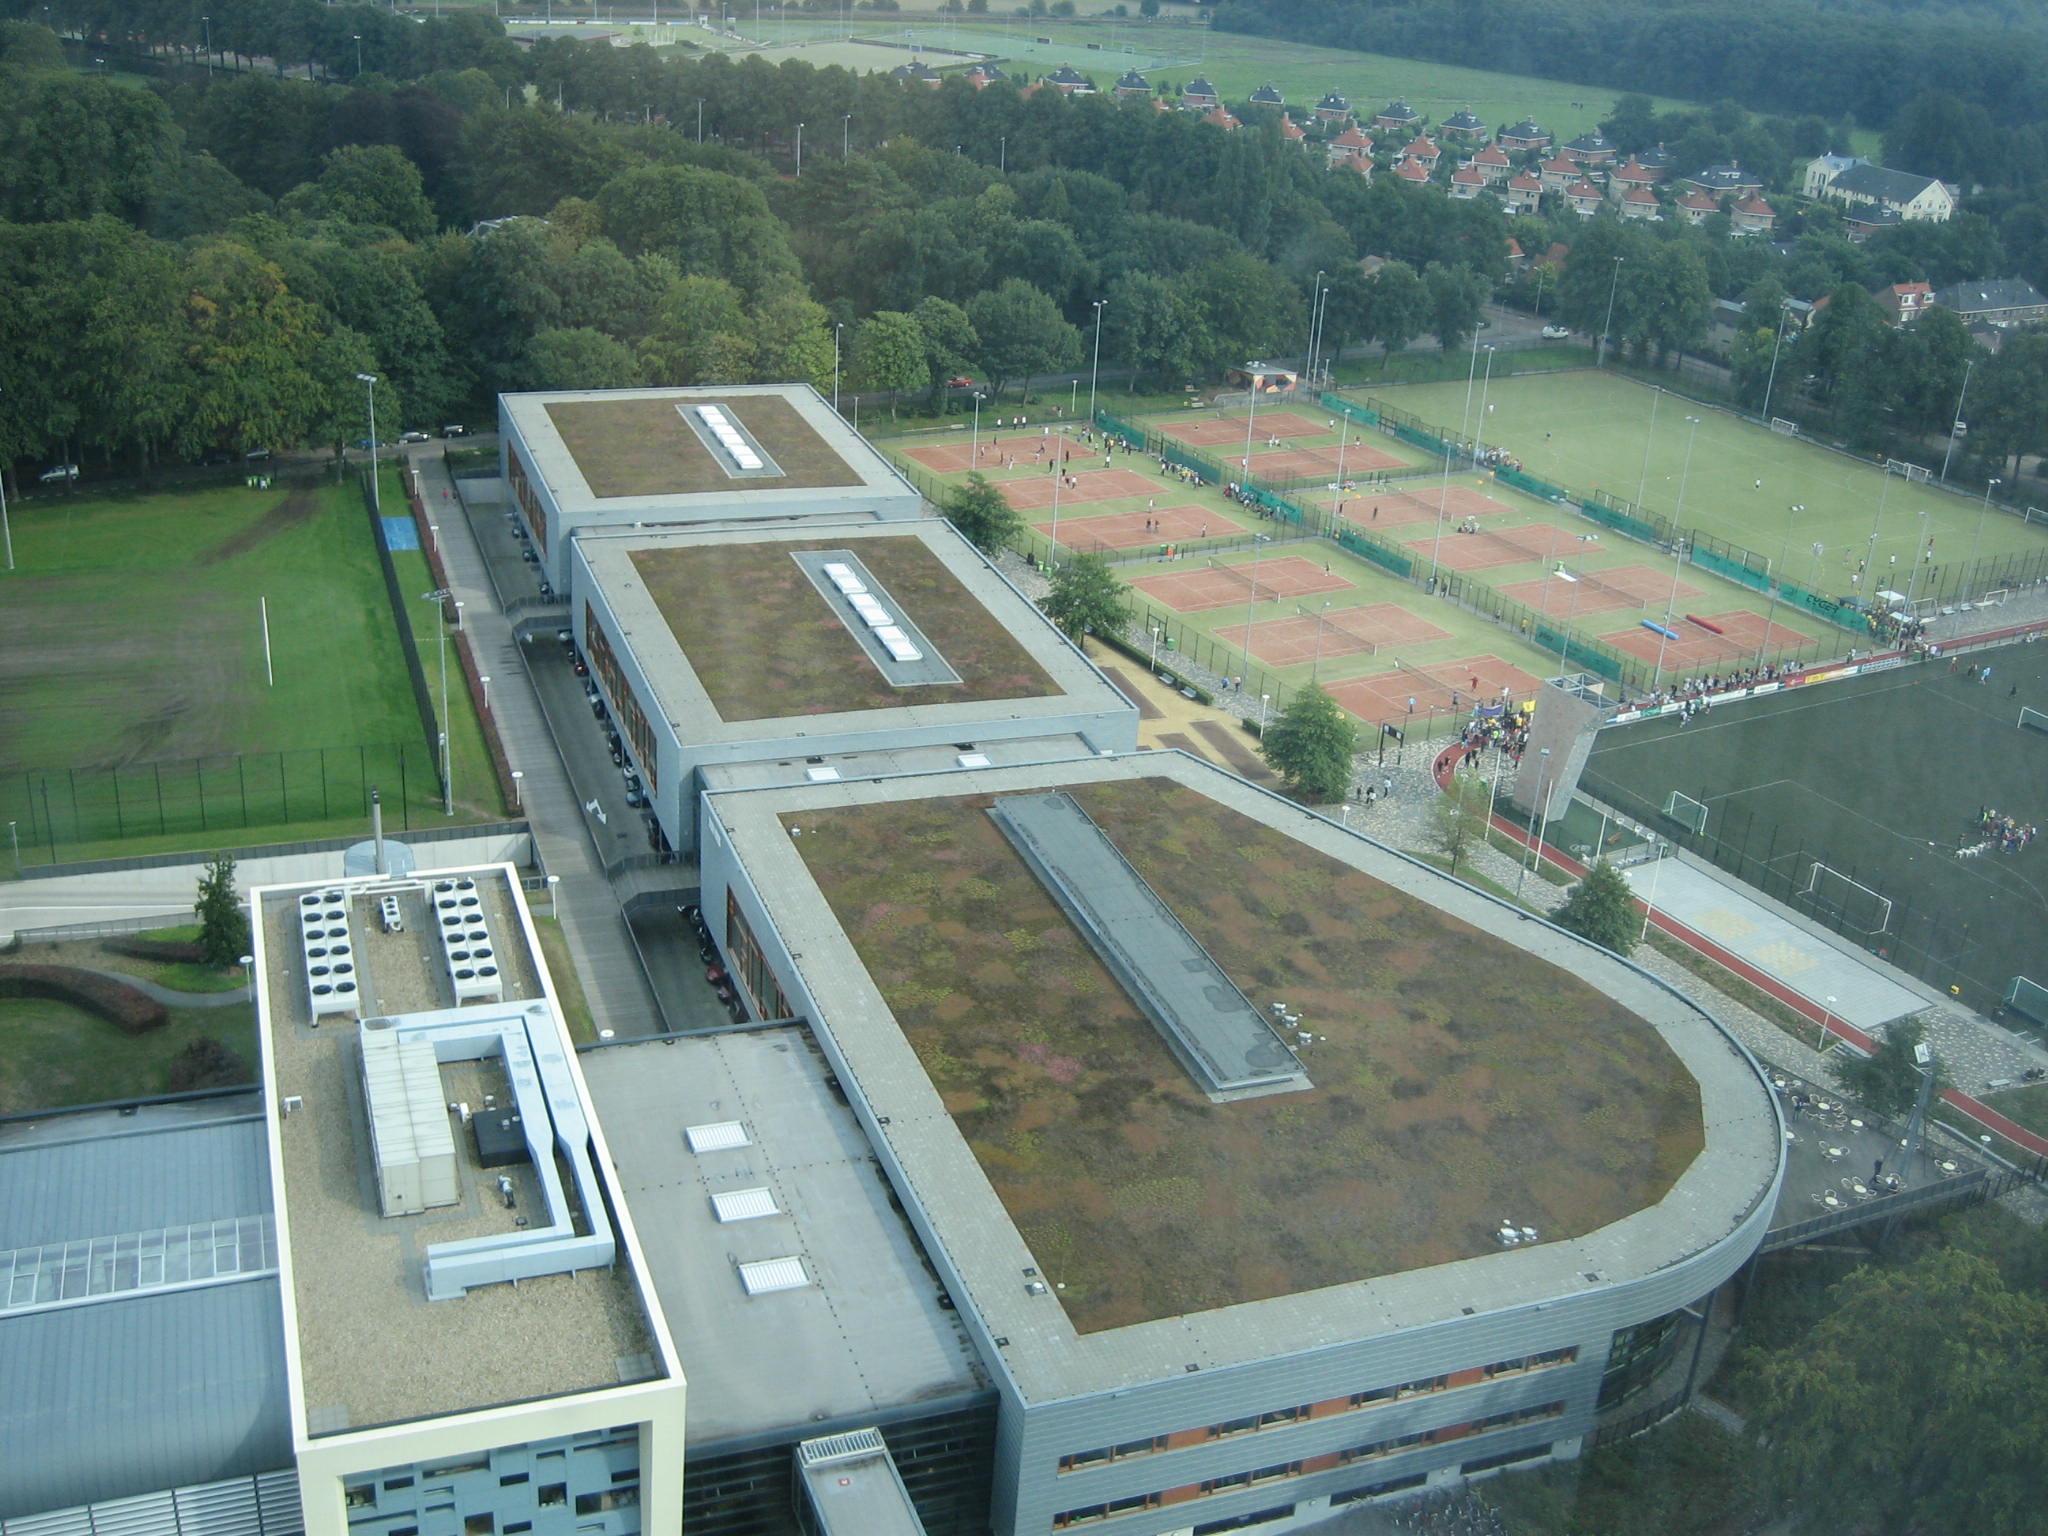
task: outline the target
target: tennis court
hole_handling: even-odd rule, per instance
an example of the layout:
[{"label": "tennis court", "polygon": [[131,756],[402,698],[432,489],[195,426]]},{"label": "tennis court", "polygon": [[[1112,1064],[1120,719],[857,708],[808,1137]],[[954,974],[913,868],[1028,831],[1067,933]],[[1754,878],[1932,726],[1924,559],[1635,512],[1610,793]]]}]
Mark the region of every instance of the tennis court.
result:
[{"label": "tennis court", "polygon": [[[1215,446],[1242,445],[1246,437],[1246,418],[1225,417],[1190,423],[1175,420],[1170,427],[1154,422],[1162,433],[1192,446]],[[1312,420],[1292,411],[1260,412],[1250,426],[1257,443],[1275,437],[1283,439],[1327,435],[1332,429],[1326,425],[1328,418]]]},{"label": "tennis court", "polygon": [[1036,466],[1042,470],[1048,454],[1061,459],[1085,459],[1091,451],[1057,433],[1012,433],[1000,436],[992,431],[981,434],[977,443],[974,437],[905,450],[905,455],[937,473],[952,474],[975,468],[990,477],[1009,469]]},{"label": "tennis court", "polygon": [[1446,488],[1439,485],[1422,490],[1410,491],[1379,488],[1349,495],[1338,505],[1339,515],[1360,526],[1370,528],[1380,524],[1402,526],[1426,522],[1433,524],[1439,516],[1458,519],[1468,516],[1495,517],[1516,515],[1516,509],[1473,487],[1455,484]]},{"label": "tennis court", "polygon": [[1676,591],[1678,604],[1688,603],[1703,595],[1702,589],[1680,580],[1674,589],[1672,576],[1640,564],[1595,571],[1580,570],[1501,586],[1498,591],[1543,613],[1574,613],[1587,615],[1663,604]]},{"label": "tennis court", "polygon": [[[1242,527],[1211,509],[1195,505],[1179,505],[1146,512],[1105,514],[1062,521],[1059,541],[1070,549],[1087,549],[1095,545],[1120,550],[1151,544],[1177,544],[1213,536],[1242,536]],[[1054,528],[1049,521],[1032,525],[1050,539]]]},{"label": "tennis court", "polygon": [[[1344,446],[1311,447],[1252,453],[1250,467],[1251,475],[1267,481],[1305,476],[1336,478],[1341,473],[1347,479],[1354,475],[1408,467],[1406,460],[1372,446],[1354,442]],[[1232,456],[1228,462],[1232,465],[1240,464],[1240,456]]]},{"label": "tennis court", "polygon": [[1252,624],[1251,653],[1256,659],[1276,668],[1363,653],[1374,654],[1391,645],[1420,645],[1451,639],[1449,632],[1395,604],[1387,603],[1319,611],[1298,608],[1294,614]]},{"label": "tennis court", "polygon": [[1566,532],[1546,522],[1510,529],[1481,530],[1475,533],[1462,533],[1446,528],[1439,537],[1434,535],[1408,540],[1409,548],[1441,565],[1462,572],[1522,564],[1546,559],[1551,550],[1568,546]]},{"label": "tennis court", "polygon": [[1404,720],[1448,710],[1464,710],[1483,700],[1507,698],[1518,702],[1533,699],[1538,686],[1537,677],[1489,653],[1422,667],[1396,660],[1395,671],[1332,685],[1327,690],[1343,708],[1371,724],[1401,724]]},{"label": "tennis court", "polygon": [[[1134,579],[1131,585],[1182,613],[1247,606],[1255,600],[1251,563],[1239,566],[1213,562]],[[1256,600],[1262,602],[1340,590],[1352,590],[1352,583],[1330,572],[1322,563],[1297,556],[1262,559],[1256,566]]]},{"label": "tennis court", "polygon": [[1081,471],[1075,478],[1076,486],[1056,486],[1056,476],[1050,472],[996,482],[1014,509],[1022,511],[1051,507],[1057,499],[1061,505],[1075,504],[1157,494],[1159,484],[1127,469]]},{"label": "tennis court", "polygon": [[1674,610],[1667,627],[1680,638],[1672,640],[1640,624],[1598,636],[1605,644],[1660,667],[1667,677],[1701,671],[1712,671],[1730,663],[1755,661],[1764,649],[1790,649],[1809,642],[1810,636],[1768,621],[1766,617],[1743,608],[1726,612],[1702,615]]}]

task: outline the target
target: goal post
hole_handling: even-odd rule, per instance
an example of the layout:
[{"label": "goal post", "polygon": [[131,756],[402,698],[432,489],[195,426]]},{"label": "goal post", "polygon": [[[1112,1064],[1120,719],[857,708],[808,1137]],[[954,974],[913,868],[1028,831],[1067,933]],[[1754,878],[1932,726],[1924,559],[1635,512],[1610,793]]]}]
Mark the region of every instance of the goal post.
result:
[{"label": "goal post", "polygon": [[1885,462],[1886,473],[1902,476],[1910,482],[1923,484],[1932,483],[1934,473],[1927,467],[1900,460],[1888,458]]},{"label": "goal post", "polygon": [[1780,417],[1772,417],[1770,423],[1770,430],[1775,434],[1791,437],[1799,437],[1799,428],[1797,423],[1791,419]]},{"label": "goal post", "polygon": [[1817,860],[1810,867],[1805,888],[1798,893],[1800,897],[1827,911],[1833,912],[1841,922],[1868,935],[1882,934],[1889,929],[1894,903],[1877,891]]},{"label": "goal post", "polygon": [[1667,796],[1663,808],[1663,814],[1695,834],[1703,834],[1708,816],[1708,807],[1704,803],[1673,789]]},{"label": "goal post", "polygon": [[2030,707],[2022,706],[2016,723],[2018,728],[2048,734],[2048,713]]}]

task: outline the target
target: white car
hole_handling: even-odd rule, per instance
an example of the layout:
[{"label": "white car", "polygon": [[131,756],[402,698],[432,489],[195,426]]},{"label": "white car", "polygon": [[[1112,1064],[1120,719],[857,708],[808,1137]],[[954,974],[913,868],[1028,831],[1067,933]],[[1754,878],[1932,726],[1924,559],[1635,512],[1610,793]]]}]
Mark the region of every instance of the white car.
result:
[{"label": "white car", "polygon": [[1568,327],[1553,324],[1549,324],[1542,327],[1541,336],[1546,339],[1566,339],[1572,334]]},{"label": "white car", "polygon": [[74,464],[65,464],[52,467],[39,476],[41,483],[48,484],[75,481],[79,476],[79,467]]}]

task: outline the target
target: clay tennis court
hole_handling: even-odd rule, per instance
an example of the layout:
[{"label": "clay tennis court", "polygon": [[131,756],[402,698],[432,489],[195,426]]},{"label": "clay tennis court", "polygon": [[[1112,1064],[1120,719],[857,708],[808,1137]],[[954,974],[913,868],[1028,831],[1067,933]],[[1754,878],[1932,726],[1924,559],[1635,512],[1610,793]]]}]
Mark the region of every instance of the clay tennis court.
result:
[{"label": "clay tennis court", "polygon": [[1786,649],[1810,643],[1809,635],[1774,623],[1748,609],[1699,616],[1721,629],[1720,635],[1685,617],[1682,611],[1674,613],[1668,627],[1681,637],[1670,641],[1640,624],[1597,637],[1607,645],[1656,666],[1660,662],[1666,677],[1717,668],[1730,662],[1753,661],[1761,649]]},{"label": "clay tennis court", "polygon": [[[1341,449],[1335,446],[1291,449],[1252,453],[1250,474],[1263,479],[1305,476],[1336,478],[1340,467],[1345,478],[1385,470],[1411,467],[1408,461],[1374,447],[1354,442]],[[1227,459],[1226,468],[1239,465],[1240,454]],[[1494,510],[1507,511],[1495,503]]]},{"label": "clay tennis court", "polygon": [[1251,654],[1271,667],[1285,667],[1364,652],[1376,653],[1389,645],[1413,645],[1451,638],[1448,632],[1393,603],[1332,610],[1319,614],[1297,614],[1253,624]]},{"label": "clay tennis court", "polygon": [[[1192,446],[1243,445],[1246,435],[1246,420],[1222,417],[1190,423],[1174,423],[1170,429],[1163,425],[1159,429],[1162,433]],[[1332,430],[1325,425],[1328,418],[1316,422],[1291,411],[1260,412],[1250,426],[1256,444],[1273,437],[1288,438],[1323,435]]]},{"label": "clay tennis court", "polygon": [[1494,499],[1477,488],[1454,484],[1445,491],[1439,484],[1413,490],[1370,489],[1348,493],[1342,504],[1342,515],[1363,527],[1373,527],[1372,508],[1379,507],[1377,523],[1398,526],[1419,522],[1436,522],[1440,497],[1444,516],[1449,524],[1468,516],[1498,517],[1515,515],[1515,509]]},{"label": "clay tennis court", "polygon": [[1483,700],[1499,701],[1504,685],[1516,702],[1534,698],[1539,679],[1491,654],[1429,665],[1426,672],[1404,666],[1395,671],[1332,685],[1326,690],[1346,710],[1371,724],[1397,723],[1453,708],[1464,710]]},{"label": "clay tennis court", "polygon": [[[1053,453],[1063,444],[1068,458],[1085,459],[1092,450],[1053,433],[1050,437],[1035,431],[998,437],[992,432],[984,432],[977,443],[973,437],[907,450],[905,455],[935,472],[949,474],[977,467],[986,475],[1035,464],[1042,469],[1046,453]],[[1014,465],[1006,465],[1006,460],[1015,460]]]},{"label": "clay tennis court", "polygon": [[[1559,575],[1500,586],[1501,593],[1549,615],[1592,614],[1642,607],[1668,600],[1673,589],[1671,577],[1641,564],[1592,572],[1578,571],[1575,585]],[[1680,580],[1676,589],[1681,605],[1702,596],[1702,590]]]},{"label": "clay tennis court", "polygon": [[[1182,613],[1246,606],[1252,602],[1251,565],[1215,568],[1204,563],[1132,580],[1131,585]],[[1261,560],[1257,568],[1258,601],[1265,602],[1329,591],[1352,590],[1352,583],[1330,572],[1319,562],[1296,556]]]},{"label": "clay tennis court", "polygon": [[[1150,544],[1177,544],[1212,536],[1242,536],[1242,526],[1216,511],[1193,504],[1160,509],[1150,512],[1105,514],[1062,522],[1060,542],[1070,549],[1085,551],[1098,546],[1119,550]],[[1032,525],[1050,540],[1053,530],[1049,521]]]},{"label": "clay tennis court", "polygon": [[1516,528],[1466,533],[1456,533],[1454,524],[1446,524],[1439,541],[1433,534],[1408,541],[1408,548],[1420,557],[1457,571],[1474,571],[1544,560],[1553,549],[1569,546],[1565,532],[1545,522]]},{"label": "clay tennis court", "polygon": [[[1076,476],[1077,487],[1057,487],[1061,506],[1158,493],[1158,483],[1129,470],[1111,469],[1083,471]],[[1020,511],[1051,507],[1055,498],[1055,475],[1042,472],[1035,476],[1022,476],[997,483],[1012,506]]]}]

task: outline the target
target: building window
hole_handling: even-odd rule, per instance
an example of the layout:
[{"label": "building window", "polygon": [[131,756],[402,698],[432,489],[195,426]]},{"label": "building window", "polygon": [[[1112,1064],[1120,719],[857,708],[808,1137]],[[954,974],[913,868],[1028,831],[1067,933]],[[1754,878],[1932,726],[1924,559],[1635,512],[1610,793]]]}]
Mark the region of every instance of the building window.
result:
[{"label": "building window", "polygon": [[643,775],[650,790],[658,783],[658,763],[654,733],[621,669],[615,652],[592,606],[586,602],[585,615],[586,657],[618,711],[618,722],[633,750],[634,764]]},{"label": "building window", "polygon": [[507,454],[508,479],[516,501],[525,514],[537,547],[544,555],[547,549],[548,523],[546,509],[531,484],[528,469],[517,447],[510,447]]},{"label": "building window", "polygon": [[1210,1427],[1212,1437],[1221,1438],[1255,1430],[1259,1425],[1260,1421],[1255,1415],[1224,1421]]},{"label": "building window", "polygon": [[519,1536],[532,1530],[532,1521],[517,1521],[507,1523],[503,1528],[503,1536]]},{"label": "building window", "polygon": [[375,1507],[375,1486],[370,1484],[348,1486],[345,1491],[345,1505],[350,1508]]},{"label": "building window", "polygon": [[492,1536],[495,1531],[495,1516],[489,1512],[467,1516],[464,1521],[464,1536]]},{"label": "building window", "polygon": [[627,1486],[596,1493],[580,1494],[575,1499],[575,1513],[579,1516],[598,1514],[617,1509],[638,1506],[638,1486]]},{"label": "building window", "polygon": [[727,889],[727,958],[733,974],[738,976],[755,1006],[757,1018],[782,1019],[791,1017],[791,1010],[765,958],[733,890]]},{"label": "building window", "polygon": [[395,1491],[413,1487],[415,1480],[413,1476],[407,1475],[384,1480],[382,1487],[387,1491]]},{"label": "building window", "polygon": [[559,1506],[567,1503],[566,1485],[558,1483],[540,1486],[537,1495],[537,1503],[539,1507]]},{"label": "building window", "polygon": [[478,1458],[473,1460],[427,1468],[423,1468],[420,1475],[427,1480],[489,1470],[488,1458]]},{"label": "building window", "polygon": [[529,1482],[530,1473],[522,1472],[501,1475],[499,1481],[501,1486],[512,1486]]}]

